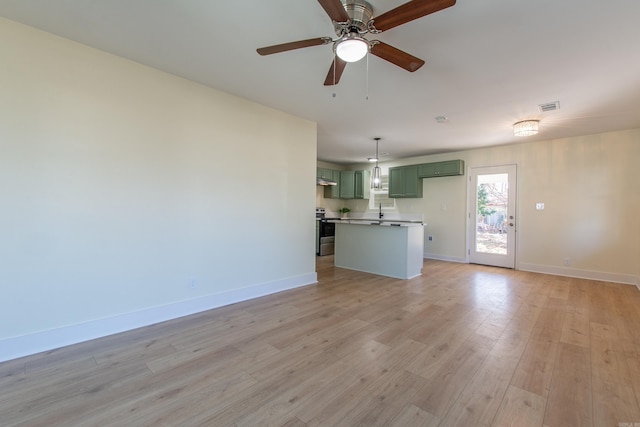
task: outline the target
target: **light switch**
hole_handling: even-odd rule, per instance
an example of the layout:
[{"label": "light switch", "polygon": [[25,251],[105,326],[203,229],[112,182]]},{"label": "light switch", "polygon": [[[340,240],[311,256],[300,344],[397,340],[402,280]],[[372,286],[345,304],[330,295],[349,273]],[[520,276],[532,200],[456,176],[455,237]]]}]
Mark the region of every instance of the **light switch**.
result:
[{"label": "light switch", "polygon": [[536,210],[544,210],[544,203],[538,202],[536,204]]}]

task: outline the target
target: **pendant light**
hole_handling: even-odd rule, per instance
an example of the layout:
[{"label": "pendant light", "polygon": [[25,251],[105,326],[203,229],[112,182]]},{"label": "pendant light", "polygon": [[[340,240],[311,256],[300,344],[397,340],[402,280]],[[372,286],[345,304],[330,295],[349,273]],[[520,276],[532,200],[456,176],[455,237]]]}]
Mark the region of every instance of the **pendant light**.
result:
[{"label": "pendant light", "polygon": [[381,169],[378,165],[379,156],[378,153],[378,146],[380,137],[375,137],[374,139],[376,142],[376,154],[375,158],[376,164],[372,171],[371,182],[371,189],[381,189],[382,187]]}]

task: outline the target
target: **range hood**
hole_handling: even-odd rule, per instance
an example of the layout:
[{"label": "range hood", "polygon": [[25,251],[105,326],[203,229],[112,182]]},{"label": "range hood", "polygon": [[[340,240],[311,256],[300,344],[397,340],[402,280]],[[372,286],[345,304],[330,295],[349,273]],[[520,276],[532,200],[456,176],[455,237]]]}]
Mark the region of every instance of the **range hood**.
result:
[{"label": "range hood", "polygon": [[324,186],[333,186],[337,185],[337,182],[327,179],[318,177],[317,180],[317,185]]}]

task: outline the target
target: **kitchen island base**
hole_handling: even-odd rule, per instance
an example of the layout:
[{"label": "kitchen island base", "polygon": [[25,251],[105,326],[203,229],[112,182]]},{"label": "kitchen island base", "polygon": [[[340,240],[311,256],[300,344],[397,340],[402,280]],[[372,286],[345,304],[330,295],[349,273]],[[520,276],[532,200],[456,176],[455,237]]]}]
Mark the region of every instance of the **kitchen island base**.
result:
[{"label": "kitchen island base", "polygon": [[409,279],[421,275],[423,260],[424,236],[424,228],[422,224],[382,225],[343,221],[336,223],[334,264],[337,267],[355,270],[401,279]]}]

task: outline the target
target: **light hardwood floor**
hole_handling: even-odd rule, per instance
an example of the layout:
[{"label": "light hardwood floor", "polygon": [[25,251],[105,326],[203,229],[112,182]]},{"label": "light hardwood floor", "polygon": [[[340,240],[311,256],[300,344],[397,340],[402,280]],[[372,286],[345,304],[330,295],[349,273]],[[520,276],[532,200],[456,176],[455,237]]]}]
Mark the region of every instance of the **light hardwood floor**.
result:
[{"label": "light hardwood floor", "polygon": [[495,268],[426,260],[421,277],[405,281],[334,268],[332,256],[318,259],[318,284],[229,306],[161,324],[0,364],[0,425],[53,426],[377,426],[615,426],[640,423],[640,292],[635,286],[560,277]]}]

